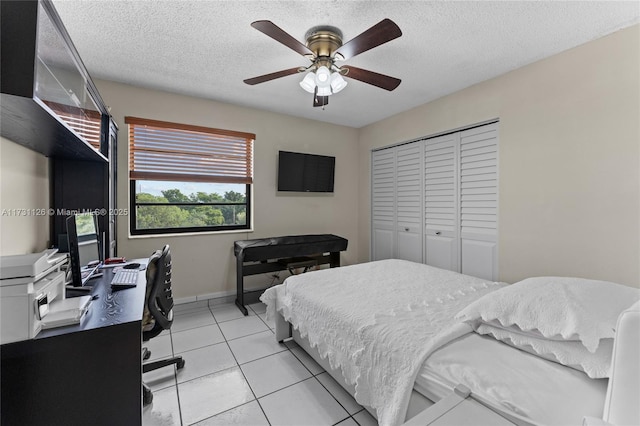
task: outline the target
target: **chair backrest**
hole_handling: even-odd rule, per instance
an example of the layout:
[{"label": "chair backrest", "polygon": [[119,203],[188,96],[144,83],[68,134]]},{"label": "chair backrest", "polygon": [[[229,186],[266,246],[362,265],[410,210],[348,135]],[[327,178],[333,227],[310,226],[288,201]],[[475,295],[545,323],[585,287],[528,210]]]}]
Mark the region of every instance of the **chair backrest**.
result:
[{"label": "chair backrest", "polygon": [[170,328],[173,320],[173,305],[171,273],[172,266],[170,249],[169,245],[165,245],[164,248],[153,253],[149,260],[146,273],[147,283],[146,309],[155,322],[153,329],[143,332],[143,340],[147,340],[157,335],[164,330]]}]

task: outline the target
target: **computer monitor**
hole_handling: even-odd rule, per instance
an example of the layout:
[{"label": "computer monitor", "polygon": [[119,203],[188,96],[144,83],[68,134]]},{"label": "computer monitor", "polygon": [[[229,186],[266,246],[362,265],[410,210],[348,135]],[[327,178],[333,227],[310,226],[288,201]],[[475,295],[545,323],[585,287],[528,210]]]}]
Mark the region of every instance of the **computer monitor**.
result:
[{"label": "computer monitor", "polygon": [[[66,221],[69,253],[70,258],[71,282],[74,289],[81,289],[89,279],[95,270],[103,260],[101,249],[97,219],[96,215],[89,213],[81,213],[69,216]],[[81,269],[90,263],[95,264],[89,269],[84,271]]]},{"label": "computer monitor", "polygon": [[76,232],[78,239],[80,263],[81,267],[83,267],[94,261],[103,261],[99,235],[99,227],[96,214],[83,213],[81,214],[76,214]]}]

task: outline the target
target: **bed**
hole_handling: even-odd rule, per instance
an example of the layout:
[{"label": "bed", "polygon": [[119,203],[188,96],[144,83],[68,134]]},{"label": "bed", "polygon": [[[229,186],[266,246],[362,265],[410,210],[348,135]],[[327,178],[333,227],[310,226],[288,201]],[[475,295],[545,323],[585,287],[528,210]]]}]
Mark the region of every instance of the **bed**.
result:
[{"label": "bed", "polygon": [[[474,398],[516,424],[581,424],[583,417],[603,419],[611,361],[615,322],[621,313],[640,298],[640,290],[601,281],[548,277],[531,279],[512,285],[492,282],[412,262],[390,259],[345,267],[322,270],[290,277],[282,284],[268,289],[260,298],[267,306],[267,317],[275,319],[277,340],[282,341],[290,336],[317,361],[383,425],[398,425],[450,394],[456,385],[462,384],[470,389]],[[578,312],[563,323],[562,316],[573,311]],[[602,298],[611,299],[602,307]]]}]

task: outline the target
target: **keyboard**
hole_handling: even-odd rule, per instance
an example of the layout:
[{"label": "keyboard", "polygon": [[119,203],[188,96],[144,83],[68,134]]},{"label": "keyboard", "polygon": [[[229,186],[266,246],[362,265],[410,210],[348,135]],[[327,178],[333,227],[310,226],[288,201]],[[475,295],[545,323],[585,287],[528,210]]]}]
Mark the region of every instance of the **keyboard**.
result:
[{"label": "keyboard", "polygon": [[111,287],[121,288],[132,287],[136,286],[139,270],[118,270],[114,275],[111,282]]}]

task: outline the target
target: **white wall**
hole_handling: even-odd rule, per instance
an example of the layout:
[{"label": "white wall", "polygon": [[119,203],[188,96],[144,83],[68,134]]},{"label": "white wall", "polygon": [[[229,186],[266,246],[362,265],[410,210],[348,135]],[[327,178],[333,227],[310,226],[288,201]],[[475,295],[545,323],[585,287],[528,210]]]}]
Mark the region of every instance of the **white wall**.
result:
[{"label": "white wall", "polygon": [[49,209],[49,164],[46,157],[0,136],[0,255],[9,255],[30,253],[44,250],[48,246],[50,217],[46,214],[42,214]]},{"label": "white wall", "polygon": [[499,276],[502,281],[512,282],[535,275],[566,275],[608,280],[640,288],[640,27],[632,27],[527,66],[363,128],[359,135],[359,180],[360,186],[359,261],[367,261],[370,240],[370,149],[449,130],[495,118],[500,118],[499,144]]},{"label": "white wall", "polygon": [[[500,279],[511,282],[533,275],[570,275],[609,280],[640,287],[640,26],[635,26],[466,89],[359,130],[214,102],[102,81],[96,83],[120,126],[118,207],[128,207],[126,128],[122,117],[128,115],[250,132],[257,134],[254,197],[255,233],[129,239],[126,218],[121,219],[118,236],[120,253],[129,257],[145,257],[168,241],[175,257],[175,294],[178,298],[233,291],[235,282],[232,248],[233,240],[299,233],[334,233],[349,238],[349,250],[341,257],[344,265],[368,260],[370,231],[369,188],[370,149],[500,117]],[[48,161],[42,156],[0,137],[0,209],[49,207]],[[337,156],[336,191],[333,196],[279,196],[276,192],[276,157],[279,149]],[[0,253],[4,255],[44,250],[49,234],[49,218],[0,216]]]},{"label": "white wall", "polygon": [[[130,237],[128,233],[128,217],[122,217],[118,224],[118,254],[128,257],[148,257],[151,252],[166,243],[171,245],[174,269],[173,278],[174,295],[178,298],[235,291],[235,258],[233,254],[233,241],[238,240],[285,235],[330,233],[342,236],[349,240],[348,250],[342,254],[342,264],[355,263],[358,258],[357,218],[358,202],[358,162],[357,129],[334,125],[196,98],[140,88],[106,81],[96,81],[98,88],[119,126],[118,159],[118,208],[128,208],[127,127],[124,123],[124,116],[130,116],[247,132],[256,134],[254,169],[253,202],[254,232],[204,235],[148,237]],[[277,168],[277,155],[279,150],[286,150],[336,156],[335,190],[334,194],[315,194],[281,195],[276,192]],[[282,272],[282,278],[286,277],[289,272]]]}]

